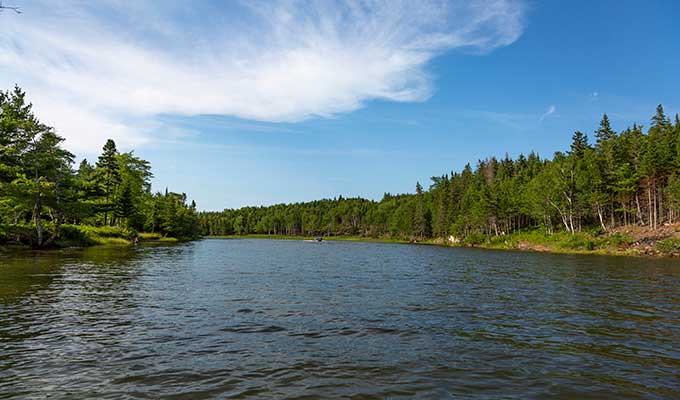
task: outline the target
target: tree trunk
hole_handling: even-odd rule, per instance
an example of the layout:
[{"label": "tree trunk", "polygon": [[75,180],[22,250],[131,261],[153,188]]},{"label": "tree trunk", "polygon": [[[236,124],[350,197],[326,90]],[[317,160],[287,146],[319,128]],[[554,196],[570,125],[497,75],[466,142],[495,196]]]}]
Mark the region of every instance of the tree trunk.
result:
[{"label": "tree trunk", "polygon": [[656,191],[659,200],[657,202],[659,210],[659,224],[663,224],[663,190],[658,190]]},{"label": "tree trunk", "polygon": [[598,203],[597,207],[597,211],[599,219],[599,221],[604,232],[607,232],[607,229],[604,223],[603,219],[603,215],[601,206]]},{"label": "tree trunk", "polygon": [[653,214],[652,207],[651,187],[651,183],[648,183],[647,193],[648,195],[648,212],[649,226],[653,228],[654,228]]},{"label": "tree trunk", "polygon": [[644,225],[644,220],[642,216],[641,206],[640,205],[639,199],[639,195],[637,192],[635,197],[636,203],[636,205],[637,209],[636,216],[637,217],[640,224],[643,225]]},{"label": "tree trunk", "polygon": [[653,228],[656,229],[658,225],[657,201],[657,199],[656,180],[655,182],[654,180],[653,187],[653,218],[654,222],[653,223]]}]

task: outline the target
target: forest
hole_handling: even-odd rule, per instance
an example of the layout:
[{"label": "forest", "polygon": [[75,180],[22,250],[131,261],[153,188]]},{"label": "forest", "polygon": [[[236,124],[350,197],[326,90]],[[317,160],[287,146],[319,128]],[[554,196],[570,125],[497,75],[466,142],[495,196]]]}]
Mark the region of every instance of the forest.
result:
[{"label": "forest", "polygon": [[416,182],[415,193],[395,195],[386,193],[380,201],[343,197],[300,203],[224,210],[220,212],[203,212],[199,214],[200,231],[205,235],[235,235],[258,234],[297,236],[334,236],[347,235],[378,238],[395,238],[416,241],[439,238],[452,242],[481,242],[490,238],[525,231],[540,231],[547,235],[557,232],[575,234],[586,230],[603,235],[620,226],[639,225],[654,229],[680,219],[680,120],[676,114],[673,122],[665,115],[663,107],[659,104],[647,130],[635,124],[621,132],[614,131],[605,113],[591,140],[587,134],[579,131],[573,132],[571,148],[544,159],[534,152],[512,159],[507,155],[501,159],[493,157],[478,161],[473,168],[469,163],[460,171],[433,177],[427,190]]},{"label": "forest", "polygon": [[187,204],[187,195],[173,192],[151,193],[151,180],[153,176],[149,162],[136,156],[133,151],[120,152],[113,140],[107,140],[95,164],[83,159],[74,170],[75,155],[62,147],[63,138],[51,127],[39,121],[26,98],[26,94],[17,86],[12,90],[0,91],[0,244],[14,243],[40,248],[62,245],[83,245],[107,242],[122,242],[137,241],[144,231],[147,237],[166,238],[192,238],[198,235],[198,217],[195,203]]}]

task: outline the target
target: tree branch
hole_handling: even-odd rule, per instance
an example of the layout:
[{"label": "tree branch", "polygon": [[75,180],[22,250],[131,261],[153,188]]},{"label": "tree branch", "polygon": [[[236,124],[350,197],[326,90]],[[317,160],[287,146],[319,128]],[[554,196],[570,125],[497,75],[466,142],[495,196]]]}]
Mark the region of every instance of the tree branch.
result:
[{"label": "tree branch", "polygon": [[18,14],[21,14],[22,12],[19,7],[5,6],[2,3],[2,1],[0,1],[0,13],[4,10],[11,10]]}]

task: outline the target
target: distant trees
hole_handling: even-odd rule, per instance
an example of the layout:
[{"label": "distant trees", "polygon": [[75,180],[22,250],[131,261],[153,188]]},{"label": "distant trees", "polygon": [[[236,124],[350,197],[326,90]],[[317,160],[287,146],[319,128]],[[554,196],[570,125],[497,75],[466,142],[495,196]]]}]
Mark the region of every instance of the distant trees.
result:
[{"label": "distant trees", "polygon": [[152,175],[148,161],[136,157],[133,152],[119,153],[113,140],[107,140],[95,166],[83,159],[77,170],[73,170],[74,155],[61,147],[63,140],[52,128],[41,123],[32,112],[31,104],[27,102],[25,94],[18,86],[10,91],[0,92],[0,227],[22,227],[33,231],[32,243],[36,247],[48,246],[59,237],[61,224],[66,223],[105,226],[123,226],[138,230],[147,230],[164,234],[185,237],[195,236],[198,232],[198,222],[195,206],[186,204],[186,195],[173,193],[152,194],[150,182]]},{"label": "distant trees", "polygon": [[680,216],[680,118],[676,115],[673,122],[665,115],[663,107],[659,105],[646,133],[638,124],[618,133],[612,129],[608,116],[603,115],[591,145],[587,135],[579,131],[574,132],[569,151],[555,153],[551,159],[541,159],[537,154],[521,155],[514,160],[507,156],[500,160],[493,157],[478,161],[474,169],[469,163],[461,171],[434,177],[428,191],[417,182],[415,194],[395,195],[387,194],[378,202],[357,198],[341,198],[267,207],[248,207],[220,212],[201,213],[199,217],[201,232],[210,235],[261,233],[266,234],[307,235],[356,235],[412,239],[441,238],[452,235],[460,239],[506,234],[526,229],[542,229],[548,234],[559,231],[575,233],[587,228],[596,228],[606,233],[621,225],[640,224],[655,228],[662,224],[677,221]]}]

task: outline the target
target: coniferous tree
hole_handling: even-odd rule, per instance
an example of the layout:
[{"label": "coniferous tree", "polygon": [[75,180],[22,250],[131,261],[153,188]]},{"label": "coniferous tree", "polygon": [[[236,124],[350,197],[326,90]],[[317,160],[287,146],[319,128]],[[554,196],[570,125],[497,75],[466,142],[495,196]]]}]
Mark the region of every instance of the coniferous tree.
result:
[{"label": "coniferous tree", "polygon": [[132,195],[131,185],[127,182],[123,184],[123,186],[120,195],[116,200],[116,203],[114,211],[115,216],[121,220],[128,222],[134,213],[134,205]]},{"label": "coniferous tree", "polygon": [[572,137],[571,153],[580,158],[588,147],[589,147],[587,134],[586,135],[579,131],[575,131]]},{"label": "coniferous tree", "polygon": [[120,176],[117,159],[118,153],[115,142],[111,139],[108,139],[103,148],[103,152],[99,157],[97,164],[97,168],[101,181],[104,193],[104,203],[103,207],[104,211],[104,225],[108,225],[108,214],[112,209],[112,203],[115,190],[120,182]]}]

